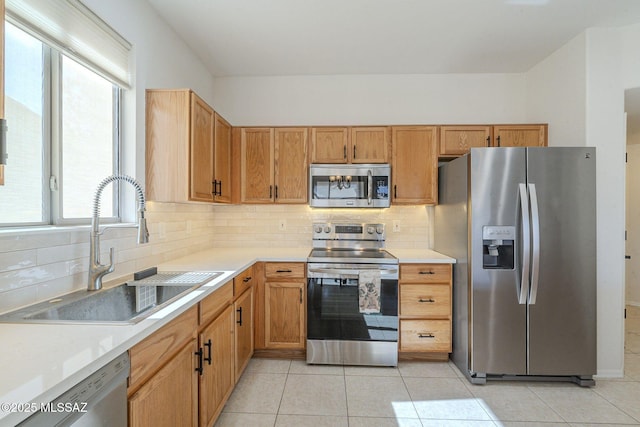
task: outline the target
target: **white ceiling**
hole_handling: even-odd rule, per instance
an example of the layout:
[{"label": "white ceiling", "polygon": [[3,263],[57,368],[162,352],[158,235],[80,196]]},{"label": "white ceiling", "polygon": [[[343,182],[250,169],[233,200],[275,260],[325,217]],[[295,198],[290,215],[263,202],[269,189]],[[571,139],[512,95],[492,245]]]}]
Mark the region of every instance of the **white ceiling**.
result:
[{"label": "white ceiling", "polygon": [[348,74],[514,73],[526,71],[585,29],[594,26],[617,26],[640,22],[640,0],[147,0],[197,54],[215,76],[313,75]]}]

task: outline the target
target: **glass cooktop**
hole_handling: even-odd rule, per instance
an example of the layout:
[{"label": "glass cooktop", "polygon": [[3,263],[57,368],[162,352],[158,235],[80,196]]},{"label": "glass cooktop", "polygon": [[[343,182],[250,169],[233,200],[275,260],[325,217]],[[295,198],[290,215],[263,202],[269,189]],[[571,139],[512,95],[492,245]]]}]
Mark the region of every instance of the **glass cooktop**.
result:
[{"label": "glass cooktop", "polygon": [[349,249],[328,249],[315,248],[311,252],[308,258],[308,262],[356,262],[361,263],[365,262],[378,263],[382,262],[387,263],[397,263],[397,258],[396,258],[385,250],[379,249],[363,249],[359,250]]}]

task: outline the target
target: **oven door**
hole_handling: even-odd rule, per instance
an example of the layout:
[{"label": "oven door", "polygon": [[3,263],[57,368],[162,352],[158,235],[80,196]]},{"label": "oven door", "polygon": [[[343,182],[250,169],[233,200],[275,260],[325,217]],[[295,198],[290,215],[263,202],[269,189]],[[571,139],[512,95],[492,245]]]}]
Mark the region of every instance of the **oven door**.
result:
[{"label": "oven door", "polygon": [[308,363],[352,364],[393,366],[397,364],[398,320],[398,289],[397,266],[391,268],[376,266],[382,271],[380,285],[380,312],[368,314],[360,312],[358,279],[361,269],[338,268],[333,276],[326,265],[321,268],[309,264],[307,296],[307,359]]}]

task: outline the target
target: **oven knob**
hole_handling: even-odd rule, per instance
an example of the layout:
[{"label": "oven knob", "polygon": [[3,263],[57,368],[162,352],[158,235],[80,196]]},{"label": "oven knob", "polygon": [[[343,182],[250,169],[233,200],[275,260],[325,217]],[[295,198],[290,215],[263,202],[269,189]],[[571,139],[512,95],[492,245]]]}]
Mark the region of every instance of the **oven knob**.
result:
[{"label": "oven knob", "polygon": [[382,234],[384,231],[384,227],[382,226],[377,226],[376,229],[377,234]]},{"label": "oven knob", "polygon": [[367,233],[369,234],[373,234],[374,232],[374,227],[370,226],[368,226],[367,229]]},{"label": "oven knob", "polygon": [[331,227],[329,226],[325,226],[324,228],[324,232],[326,233],[330,233],[331,231]]},{"label": "oven knob", "polygon": [[322,226],[320,225],[316,225],[314,228],[314,232],[317,233],[321,233],[322,231]]}]

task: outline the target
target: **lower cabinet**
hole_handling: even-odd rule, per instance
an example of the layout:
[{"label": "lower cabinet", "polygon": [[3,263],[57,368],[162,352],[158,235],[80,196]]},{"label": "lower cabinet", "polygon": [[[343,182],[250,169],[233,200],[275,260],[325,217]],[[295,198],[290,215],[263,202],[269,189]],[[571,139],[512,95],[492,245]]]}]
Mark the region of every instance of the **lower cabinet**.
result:
[{"label": "lower cabinet", "polygon": [[213,425],[231,392],[235,383],[234,356],[234,314],[232,306],[228,306],[219,316],[208,325],[203,328],[199,335],[198,364],[197,369],[199,373],[199,390],[200,426],[206,426]]},{"label": "lower cabinet", "polygon": [[131,367],[128,394],[129,425],[133,427],[151,426],[155,427],[192,426],[198,426],[198,376],[196,371],[197,361],[194,355],[198,348],[194,333],[197,327],[197,307],[193,307],[149,337],[130,349]]},{"label": "lower cabinet", "polygon": [[260,279],[256,284],[254,316],[255,314],[255,348],[275,357],[282,356],[299,357],[306,347],[306,264],[290,262],[269,262],[256,264],[256,277]]},{"label": "lower cabinet", "polygon": [[254,347],[253,334],[254,336],[253,325],[253,288],[250,288],[234,301],[235,323],[235,382],[237,382],[252,356]]},{"label": "lower cabinet", "polygon": [[399,347],[401,353],[414,353],[435,358],[446,358],[452,350],[451,321],[452,312],[451,295],[452,273],[451,264],[401,264],[399,282],[400,342]]}]

